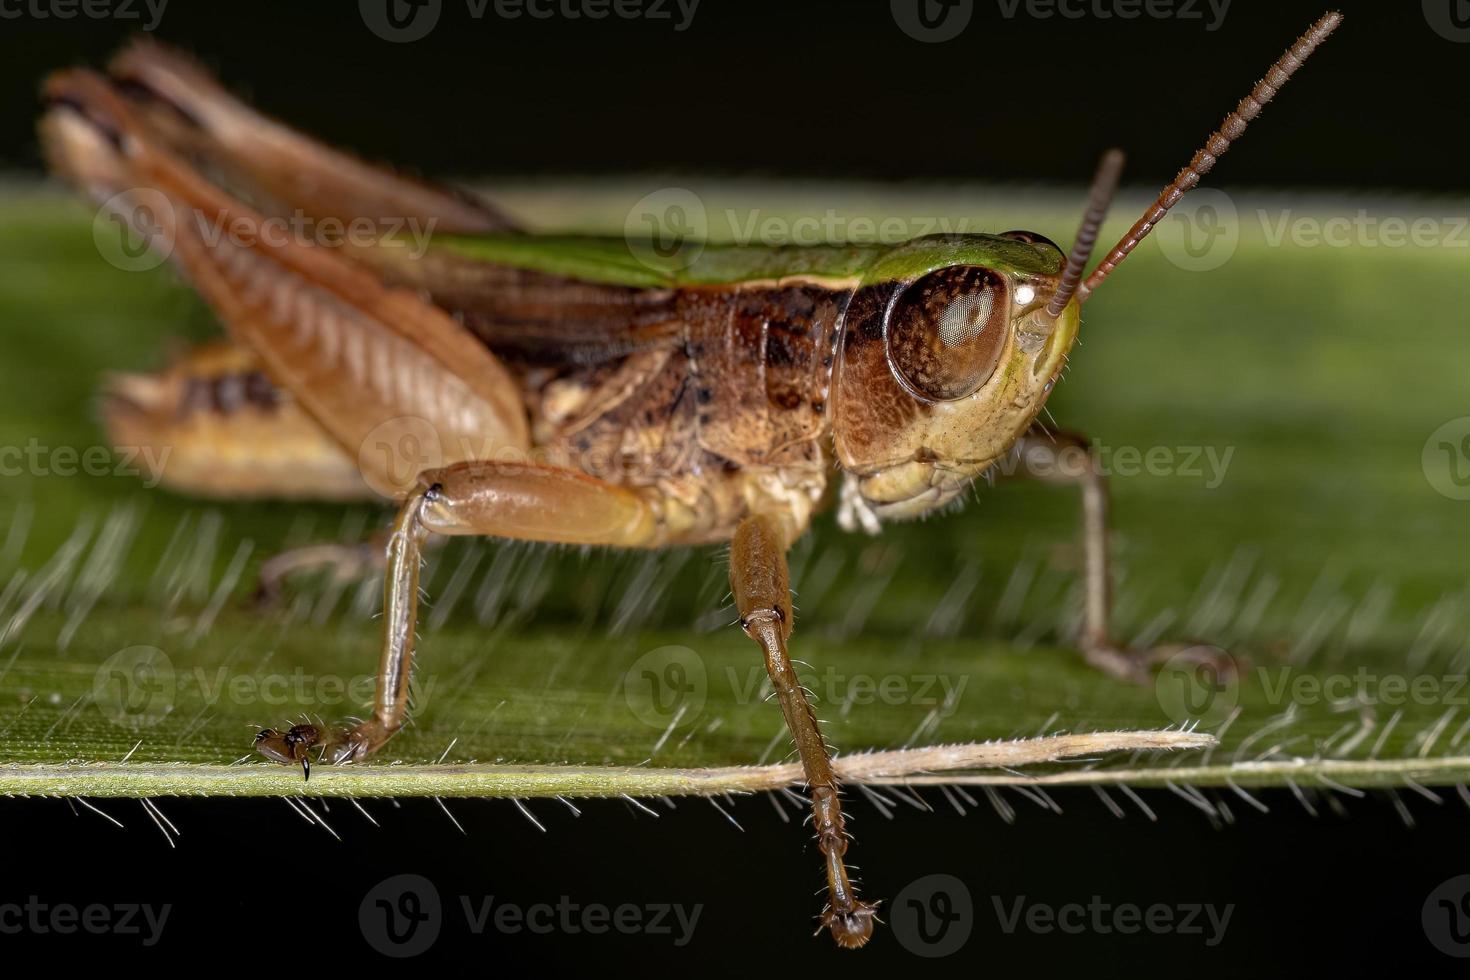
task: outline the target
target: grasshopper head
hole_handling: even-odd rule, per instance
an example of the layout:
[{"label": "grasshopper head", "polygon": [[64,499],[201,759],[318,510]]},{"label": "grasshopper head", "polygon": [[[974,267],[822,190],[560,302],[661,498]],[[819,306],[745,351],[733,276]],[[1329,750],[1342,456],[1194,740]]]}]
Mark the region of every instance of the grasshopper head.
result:
[{"label": "grasshopper head", "polygon": [[1210,137],[1084,281],[1082,277],[1121,172],[1123,157],[1116,149],[1105,154],[1095,177],[1089,203],[1069,256],[1046,240],[1030,234],[920,238],[886,253],[865,276],[845,315],[833,394],[833,429],[838,459],[849,479],[843,502],[867,527],[877,518],[914,517],[946,503],[1010,448],[1042,409],[1077,335],[1080,306],[1184,195],[1201,180],[1304,61],[1339,25],[1342,15],[1328,11],[1302,35]]},{"label": "grasshopper head", "polygon": [[947,503],[1008,450],[1042,409],[1076,337],[1079,313],[1075,297],[1064,297],[1059,314],[1049,310],[1062,282],[1066,257],[1052,242],[1034,234],[1014,232],[998,236],[939,236],[919,239],[894,248],[869,270],[849,306],[844,323],[834,388],[834,432],[839,460],[871,514],[886,519],[913,517]]}]

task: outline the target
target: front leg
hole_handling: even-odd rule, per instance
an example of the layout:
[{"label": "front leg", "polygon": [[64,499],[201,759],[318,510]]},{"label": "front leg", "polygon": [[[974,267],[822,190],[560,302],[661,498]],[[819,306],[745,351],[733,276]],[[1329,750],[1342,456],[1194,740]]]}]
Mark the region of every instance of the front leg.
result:
[{"label": "front leg", "polygon": [[1144,650],[1129,650],[1115,640],[1111,626],[1112,594],[1109,517],[1109,495],[1107,480],[1087,438],[1079,434],[1063,431],[1049,431],[1037,426],[1028,431],[1014,446],[1019,462],[1017,475],[1049,483],[1075,485],[1081,491],[1084,606],[1079,643],[1087,662],[1107,673],[1131,682],[1146,683],[1152,666],[1189,647],[1180,645]]},{"label": "front leg", "polygon": [[357,762],[379,749],[406,722],[416,630],[422,551],[427,534],[488,536],[545,542],[642,548],[658,544],[660,527],[653,507],[637,493],[573,471],[540,465],[469,462],[421,474],[416,488],[406,498],[393,525],[387,546],[384,585],[384,633],[372,716],[354,727],[325,732],[312,726],[299,726],[284,734],[269,729],[257,736],[257,747],[265,756],[279,762],[305,762],[307,750],[318,749],[329,763]]},{"label": "front leg", "polygon": [[843,948],[860,948],[871,936],[876,906],[857,899],[843,859],[849,842],[840,803],[838,782],[832,767],[831,753],[819,729],[817,719],[793,668],[786,645],[793,628],[793,613],[785,552],[789,542],[779,522],[762,516],[751,516],[739,525],[731,545],[731,586],[743,630],[760,645],[779,703],[800,757],[811,795],[817,844],[825,859],[829,899],[821,920]]}]

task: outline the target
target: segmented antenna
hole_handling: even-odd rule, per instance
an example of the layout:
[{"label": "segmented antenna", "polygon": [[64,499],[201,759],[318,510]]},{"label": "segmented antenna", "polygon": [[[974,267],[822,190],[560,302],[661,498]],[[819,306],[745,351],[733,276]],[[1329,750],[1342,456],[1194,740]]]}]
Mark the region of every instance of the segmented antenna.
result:
[{"label": "segmented antenna", "polygon": [[1267,74],[1225,119],[1183,170],[1161,192],[1156,201],[1123,237],[1077,290],[1078,302],[1084,302],[1115,268],[1153,229],[1172,207],[1212,169],[1215,163],[1244,132],[1247,126],[1300,66],[1342,21],[1342,15],[1334,11],[1325,14],[1271,67]]},{"label": "segmented antenna", "polygon": [[1076,236],[1057,290],[1048,304],[1046,311],[1051,318],[1057,318],[1066,307],[1077,289],[1096,242],[1098,233],[1119,183],[1125,159],[1121,150],[1114,148],[1107,151],[1100,161],[1091,186],[1087,208]]}]

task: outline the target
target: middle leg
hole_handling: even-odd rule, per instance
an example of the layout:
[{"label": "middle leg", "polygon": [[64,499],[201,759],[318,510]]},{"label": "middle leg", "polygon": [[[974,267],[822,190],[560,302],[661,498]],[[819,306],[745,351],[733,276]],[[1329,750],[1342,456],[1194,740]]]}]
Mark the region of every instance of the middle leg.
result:
[{"label": "middle leg", "polygon": [[1221,670],[1234,670],[1234,662],[1225,652],[1206,645],[1176,644],[1141,650],[1130,649],[1116,640],[1111,620],[1113,598],[1109,519],[1109,496],[1106,476],[1086,437],[1072,432],[1047,430],[1035,425],[1016,444],[1012,452],[1018,453],[1016,475],[1050,483],[1078,486],[1082,503],[1083,613],[1079,644],[1088,663],[1111,675],[1136,683],[1148,683],[1152,667],[1188,650],[1193,659],[1214,663]]}]

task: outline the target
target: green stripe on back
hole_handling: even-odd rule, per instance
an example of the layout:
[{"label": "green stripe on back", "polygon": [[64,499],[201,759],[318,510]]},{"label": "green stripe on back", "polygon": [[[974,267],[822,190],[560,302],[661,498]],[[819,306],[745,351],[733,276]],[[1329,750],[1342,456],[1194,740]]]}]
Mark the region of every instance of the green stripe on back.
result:
[{"label": "green stripe on back", "polygon": [[620,237],[519,235],[460,236],[435,235],[429,253],[446,250],[476,260],[597,283],[641,287],[731,284],[796,276],[849,278],[858,276],[892,245],[752,246],[690,243],[665,256],[646,243],[631,243]]}]

